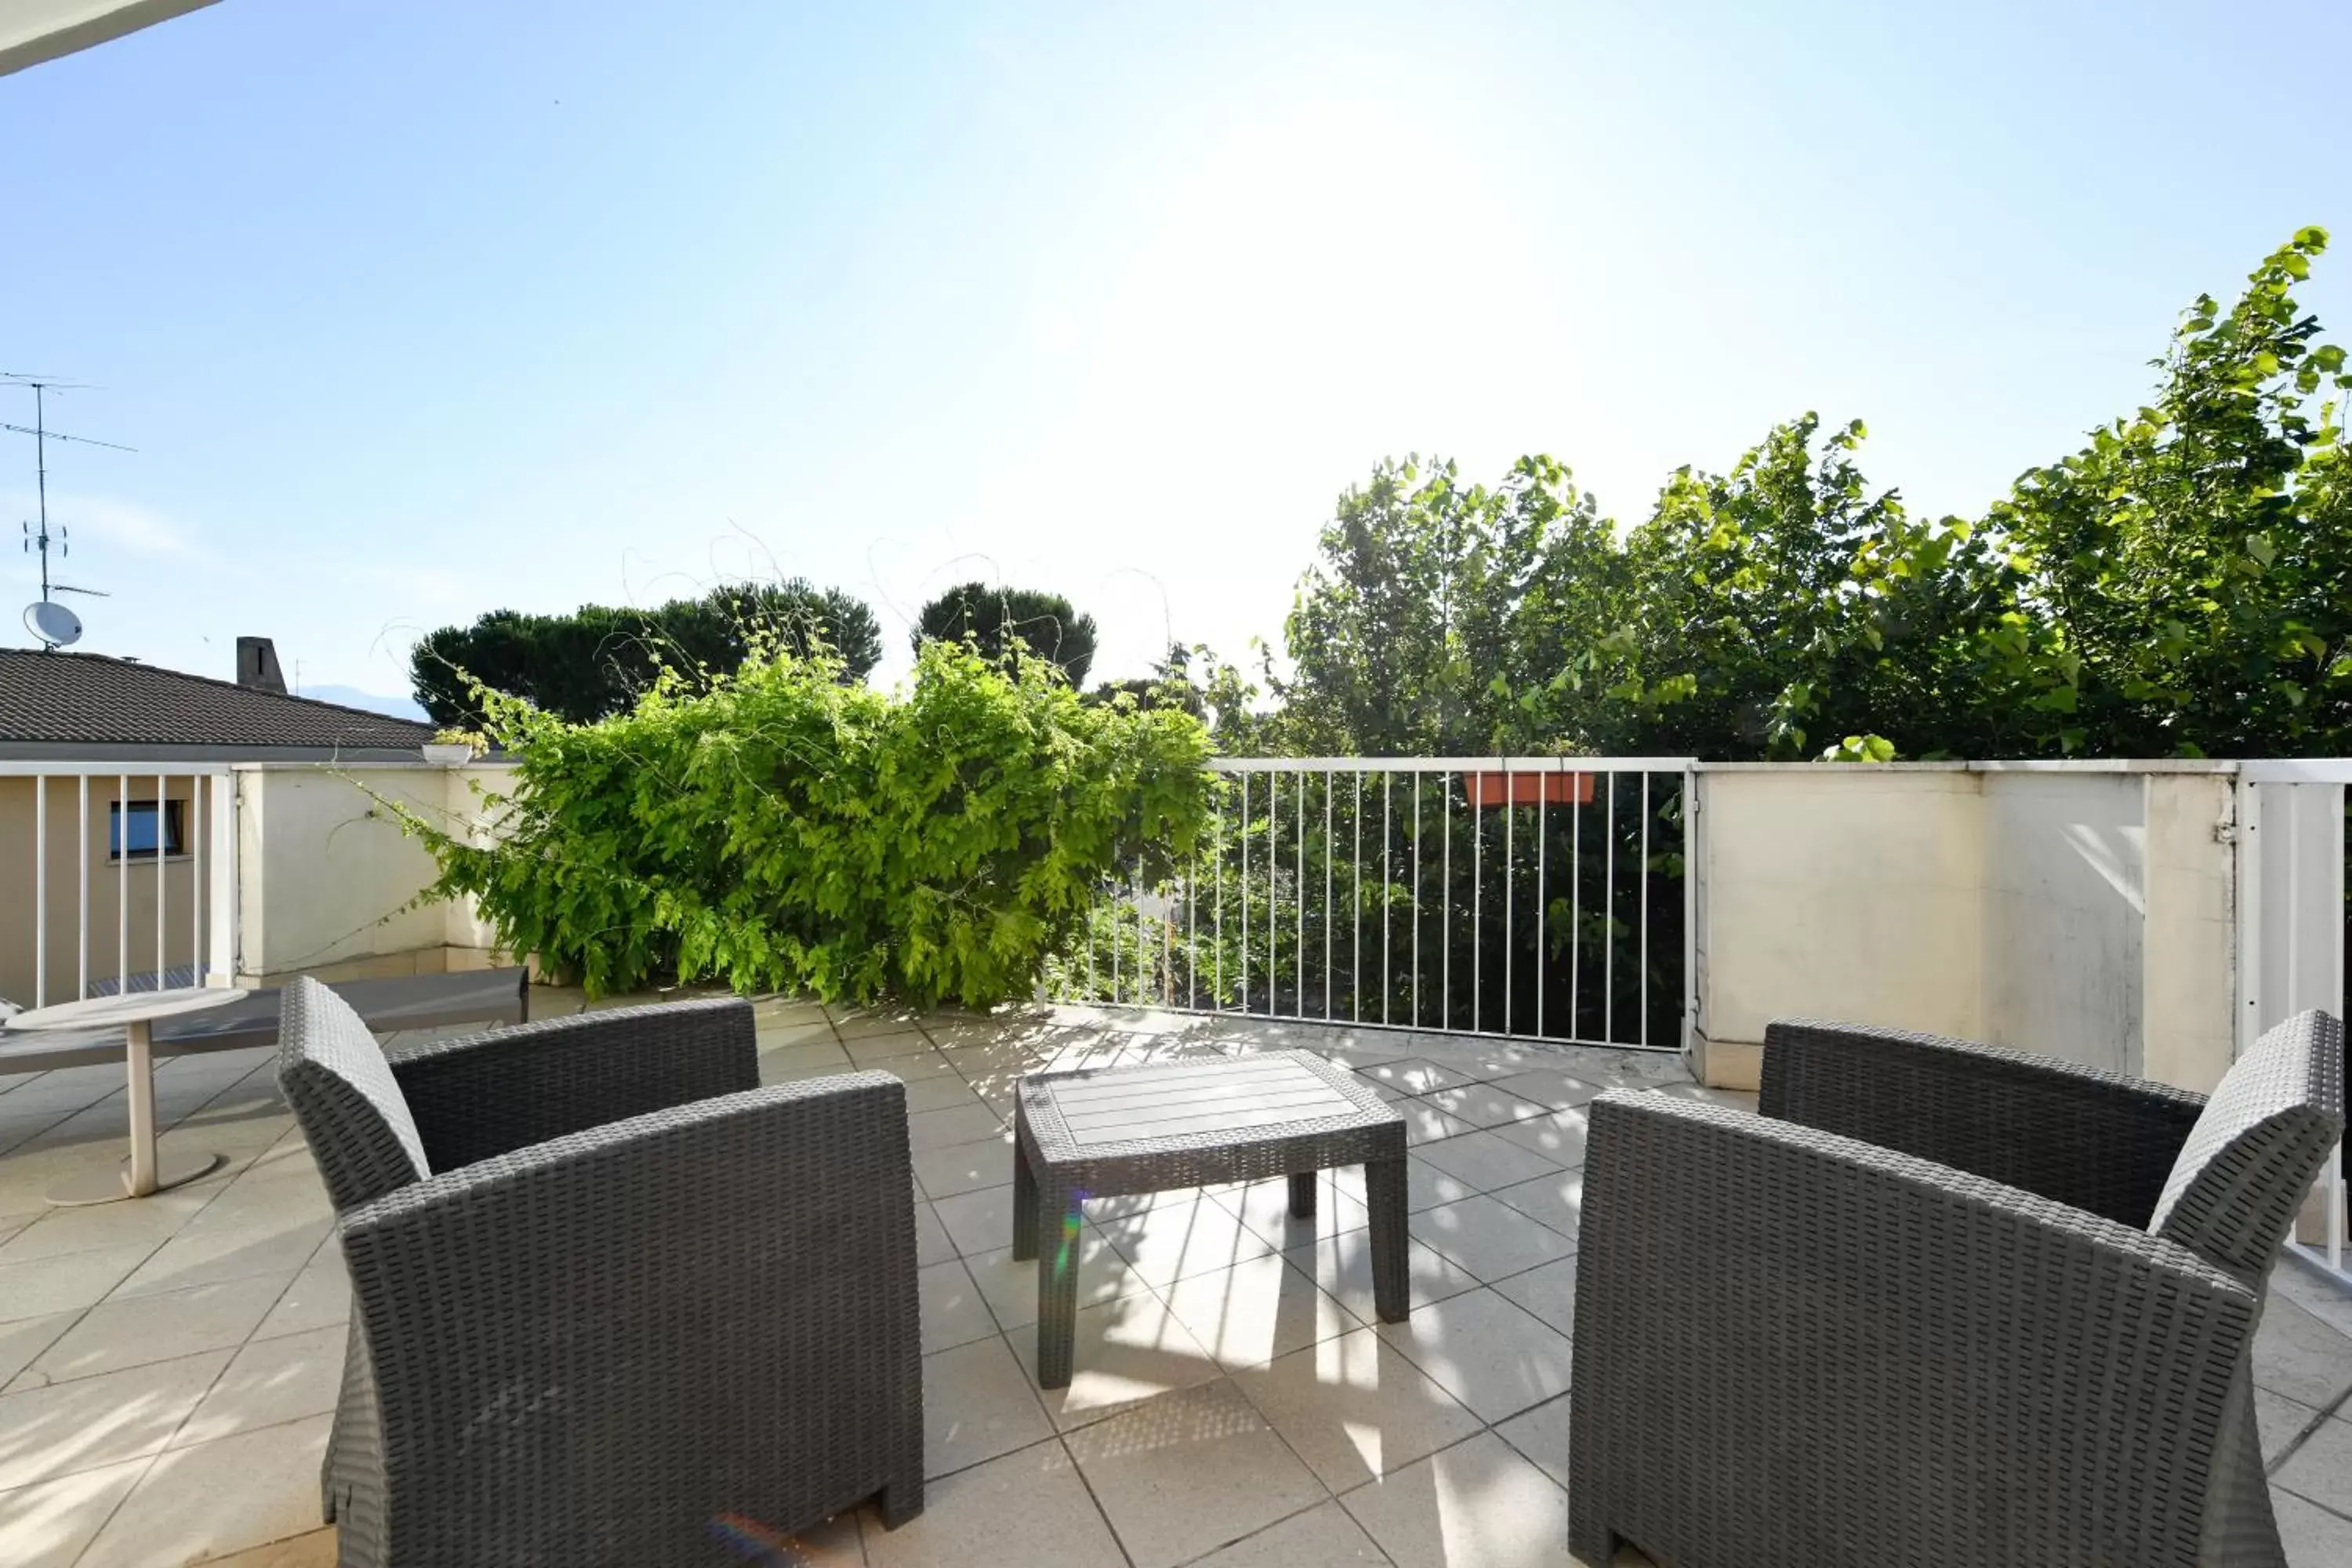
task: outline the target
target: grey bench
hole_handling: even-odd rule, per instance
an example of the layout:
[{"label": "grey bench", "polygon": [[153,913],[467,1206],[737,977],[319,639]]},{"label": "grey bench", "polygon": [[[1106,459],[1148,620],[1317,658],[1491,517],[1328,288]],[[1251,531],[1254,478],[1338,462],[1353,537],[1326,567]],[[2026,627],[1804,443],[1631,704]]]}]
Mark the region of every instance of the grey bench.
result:
[{"label": "grey bench", "polygon": [[[372,1031],[381,1034],[462,1024],[520,1024],[528,1021],[529,973],[520,966],[468,972],[334,982],[328,986],[357,1013]],[[157,1022],[153,1028],[153,1051],[158,1057],[275,1046],[279,1038],[280,991],[273,988],[255,991],[234,1005]],[[0,1076],[122,1061],[126,1047],[121,1029],[0,1033]]]}]

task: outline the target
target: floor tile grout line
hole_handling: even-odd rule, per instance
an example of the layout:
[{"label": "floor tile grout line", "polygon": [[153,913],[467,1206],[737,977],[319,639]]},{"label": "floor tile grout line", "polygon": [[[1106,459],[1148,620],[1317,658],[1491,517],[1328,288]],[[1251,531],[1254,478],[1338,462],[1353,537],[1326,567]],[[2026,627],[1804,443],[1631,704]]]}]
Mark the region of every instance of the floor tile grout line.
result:
[{"label": "floor tile grout line", "polygon": [[[1176,1568],[1190,1568],[1235,1546],[1258,1538],[1302,1516],[1336,1502],[1337,1495],[1309,1468],[1307,1472],[1323,1489],[1323,1496],[1231,1540],[1221,1542],[1180,1562]],[[1382,1550],[1381,1562],[1393,1563]],[[1374,1542],[1375,1551],[1381,1550]]]},{"label": "floor tile grout line", "polygon": [[1056,1431],[1054,1440],[1061,1446],[1065,1458],[1087,1495],[1115,1547],[1129,1568],[1134,1568],[1135,1557],[1094,1488],[1076,1455],[1069,1449],[1066,1433]]},{"label": "floor tile grout line", "polygon": [[109,1509],[80,1551],[76,1553],[68,1568],[81,1568],[82,1564],[90,1563],[92,1568],[100,1568],[89,1556],[102,1536],[107,1527],[143,1483],[162,1458],[163,1451],[160,1447],[154,1453],[147,1456],[139,1474]]},{"label": "floor tile grout line", "polygon": [[2352,1524],[2352,1515],[2334,1506],[2289,1487],[2273,1485],[2273,1489],[2283,1492],[2317,1509],[2334,1518]]},{"label": "floor tile grout line", "polygon": [[939,1482],[961,1477],[997,1461],[1027,1452],[1056,1440],[1062,1434],[1052,1432],[1045,1436],[1025,1441],[994,1454],[959,1465],[955,1468],[927,1475],[924,1479],[928,1496],[929,1489]]},{"label": "floor tile grout line", "polygon": [[[153,1244],[141,1259],[116,1280],[98,1300],[78,1309],[65,1309],[75,1313],[74,1321],[67,1325],[57,1338],[61,1339],[79,1326],[90,1311],[116,1300],[116,1292],[150,1262],[165,1247],[185,1232],[188,1226],[194,1223],[212,1208],[227,1191],[234,1181],[234,1176],[228,1181],[225,1181],[218,1191],[194,1214],[190,1215],[178,1226],[167,1236]],[[154,1295],[167,1295],[170,1291],[150,1292],[148,1296],[131,1298],[126,1300],[146,1300]],[[56,1255],[61,1257],[83,1255],[82,1254],[69,1253]],[[207,1281],[206,1283],[226,1283],[230,1281]],[[131,1202],[140,1200],[125,1199],[119,1201]],[[102,1249],[84,1249],[84,1253],[90,1250],[104,1250]],[[126,1243],[125,1246],[137,1245],[136,1243]],[[255,1276],[243,1276],[239,1278],[251,1278]],[[35,1259],[30,1261],[37,1262],[45,1260]],[[30,1390],[22,1390],[21,1392],[33,1392]],[[52,1340],[52,1346],[58,1342]],[[42,1386],[54,1386],[49,1384]],[[164,1360],[179,1359],[174,1357]],[[29,1363],[26,1371],[30,1369]]]},{"label": "floor tile grout line", "polygon": [[[272,1342],[325,1328],[345,1326],[349,1319],[264,1335],[261,1331],[272,1312],[282,1303],[286,1291],[281,1290],[250,1332],[232,1345],[211,1347],[204,1350],[189,1351],[65,1378],[54,1378],[38,1385],[12,1391],[18,1394],[37,1392],[44,1389],[68,1386],[119,1373],[141,1370],[210,1353],[226,1349],[236,1353],[250,1344]],[[244,1275],[226,1279],[202,1281],[195,1284],[125,1299],[124,1304],[161,1301],[184,1293],[240,1284],[249,1279],[267,1279],[267,1275]],[[49,1343],[20,1370],[18,1375],[35,1370],[35,1363],[74,1330],[87,1314],[110,1303],[110,1298],[86,1309],[66,1310],[76,1313],[74,1321],[66,1325]],[[295,1279],[289,1279],[286,1290],[290,1290]]]},{"label": "floor tile grout line", "polygon": [[[1548,1480],[1552,1479],[1548,1470],[1535,1457],[1502,1430],[1505,1426],[1534,1412],[1568,1400],[1571,1391],[1564,1391],[1489,1426],[1488,1430],[1523,1460],[1543,1474]],[[1565,1492],[1565,1483],[1553,1480],[1553,1484]]]},{"label": "floor tile grout line", "polygon": [[[205,1446],[201,1444],[190,1444],[186,1449],[173,1450],[167,1442],[166,1446],[145,1457],[148,1462],[139,1477],[109,1510],[81,1553],[78,1555],[69,1568],[82,1568],[86,1563],[92,1568],[100,1568],[88,1558],[88,1552],[96,1545],[105,1528],[145,1482],[155,1468],[173,1451],[184,1452]],[[233,1549],[233,1554],[238,1554],[300,1537],[329,1526],[322,1521],[320,1524],[305,1526],[288,1535],[278,1536]],[[284,1421],[268,1423],[227,1435],[223,1438],[205,1440],[208,1442],[225,1441],[230,1438],[294,1425],[299,1422],[316,1419],[318,1415],[327,1413],[314,1413],[310,1415],[293,1417]]]},{"label": "floor tile grout line", "polygon": [[[188,1413],[165,1438],[163,1444],[151,1453],[143,1455],[131,1455],[120,1459],[110,1460],[56,1473],[38,1481],[23,1483],[24,1486],[42,1485],[143,1458],[152,1462],[161,1459],[171,1448],[172,1441],[184,1426],[186,1421],[217,1386],[219,1378],[234,1362],[238,1352],[246,1342],[234,1348],[219,1347],[210,1350],[188,1352],[183,1355],[162,1358],[154,1362],[138,1363],[134,1366],[113,1369],[117,1372],[142,1371],[177,1361],[192,1360],[197,1357],[222,1353],[226,1351],[227,1360],[224,1362],[222,1371],[190,1406]],[[291,1417],[285,1421],[266,1423],[259,1426],[248,1428],[226,1436],[243,1436],[245,1431],[257,1431],[292,1424],[297,1421],[311,1419],[320,1413],[313,1413],[309,1415]],[[37,1389],[20,1390],[20,1394],[37,1393],[51,1387],[68,1386],[73,1384],[90,1381],[87,1378],[68,1379],[64,1384],[48,1384]],[[111,1373],[94,1373],[92,1377],[110,1375]],[[221,1439],[208,1439],[205,1441],[216,1441]],[[109,1519],[113,1515],[110,1510]],[[142,1470],[142,1480],[145,1474]],[[14,1490],[21,1488],[7,1489]]]},{"label": "floor tile grout line", "polygon": [[2294,1435],[2280,1450],[2276,1458],[2264,1467],[2265,1480],[2274,1479],[2277,1474],[2294,1456],[2310,1437],[2330,1419],[2330,1412],[2343,1405],[2343,1396],[2339,1396],[2327,1410],[2315,1411],[2308,1420],[2297,1427]]}]

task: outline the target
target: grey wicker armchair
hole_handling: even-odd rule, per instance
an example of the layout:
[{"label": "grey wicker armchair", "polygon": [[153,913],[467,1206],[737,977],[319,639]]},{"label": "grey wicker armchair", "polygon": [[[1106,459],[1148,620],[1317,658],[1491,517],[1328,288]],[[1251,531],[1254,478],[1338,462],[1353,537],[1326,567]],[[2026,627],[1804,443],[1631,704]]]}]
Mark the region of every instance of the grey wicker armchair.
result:
[{"label": "grey wicker armchair", "polygon": [[1807,1568],[1899,1563],[1917,1568],[2284,1564],[2254,1435],[2249,1353],[2271,1267],[2294,1211],[2343,1127],[2344,1042],[2337,1020],[2314,1012],[2280,1026],[2232,1067],[2211,1100],[2042,1058],[1894,1031],[1798,1022],[1767,1030],[1760,1115],[1658,1095],[1612,1091],[1591,1105],[1579,1264],[1569,1455],[1571,1550],[1600,1565],[1629,1541],[1671,1568]]},{"label": "grey wicker armchair", "polygon": [[904,1086],[868,1072],[760,1089],[751,1007],[732,999],[603,1012],[386,1053],[327,987],[299,980],[287,990],[278,1073],[333,1198],[354,1297],[344,1387],[321,1480],[343,1565],[676,1564],[739,1562],[731,1543],[794,1531],[870,1497],[894,1527],[922,1510],[923,1462],[919,1319]]}]

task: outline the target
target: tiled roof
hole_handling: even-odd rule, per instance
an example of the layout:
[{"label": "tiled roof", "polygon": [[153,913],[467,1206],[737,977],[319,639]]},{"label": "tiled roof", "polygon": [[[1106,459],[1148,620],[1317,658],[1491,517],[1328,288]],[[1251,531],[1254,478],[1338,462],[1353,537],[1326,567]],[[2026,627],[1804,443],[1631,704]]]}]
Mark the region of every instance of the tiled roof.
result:
[{"label": "tiled roof", "polygon": [[231,683],[97,654],[0,648],[0,742],[129,744],[160,746],[413,750],[432,739],[434,726],[324,702],[245,688]]}]

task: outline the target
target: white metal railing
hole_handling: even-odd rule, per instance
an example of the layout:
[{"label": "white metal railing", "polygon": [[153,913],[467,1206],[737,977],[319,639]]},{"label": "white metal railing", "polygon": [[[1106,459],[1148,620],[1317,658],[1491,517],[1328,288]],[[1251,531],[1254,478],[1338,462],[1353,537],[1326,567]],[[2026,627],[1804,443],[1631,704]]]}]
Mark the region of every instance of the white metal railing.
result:
[{"label": "white metal railing", "polygon": [[[2342,1017],[2345,1012],[2345,961],[2347,934],[2346,858],[2346,785],[2352,781],[2352,759],[2248,761],[2240,763],[2234,795],[2238,930],[2239,1050],[2244,1050],[2263,1029],[2307,1007],[2323,1007]],[[2352,1284],[2352,1216],[2348,1216],[2346,1149],[2339,1142],[2320,1182],[2315,1228],[2311,1215],[2299,1218],[2288,1247],[2340,1279]]]},{"label": "white metal railing", "polygon": [[1661,1049],[1685,1049],[1696,1003],[1692,879],[1685,873],[1692,773],[1686,758],[1385,758],[1219,759],[1219,790],[1203,843],[1181,863],[1140,858],[1093,911],[1080,949],[1055,967],[1048,988],[1057,998],[1383,1027]]},{"label": "white metal railing", "polygon": [[[128,768],[121,763],[0,762],[0,800],[29,784],[32,884],[28,938],[0,952],[0,994],[34,1007],[125,990],[156,989],[174,983],[227,984],[234,970],[236,869],[233,780],[228,763]],[[154,811],[154,853],[134,853],[131,835],[138,806]],[[187,867],[184,927],[175,917],[174,869]],[[174,805],[180,806],[176,851],[171,842]]]}]

